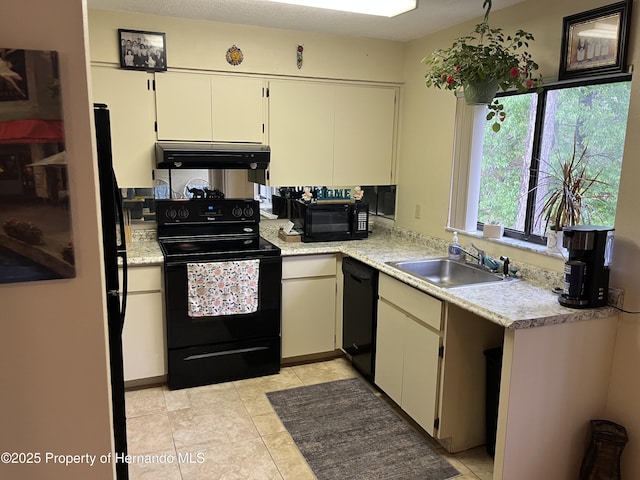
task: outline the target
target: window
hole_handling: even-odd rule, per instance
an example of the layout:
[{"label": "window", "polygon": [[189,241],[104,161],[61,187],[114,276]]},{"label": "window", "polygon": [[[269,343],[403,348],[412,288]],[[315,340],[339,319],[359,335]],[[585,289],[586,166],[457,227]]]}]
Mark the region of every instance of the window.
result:
[{"label": "window", "polygon": [[[614,226],[616,206],[626,129],[631,84],[629,75],[599,83],[582,81],[545,86],[540,93],[505,94],[503,99],[508,116],[498,135],[492,131],[490,121],[479,127],[482,141],[471,147],[471,171],[479,173],[477,216],[478,229],[484,224],[499,220],[505,227],[505,235],[539,243],[544,242],[545,224],[540,215],[547,185],[552,183],[558,161],[571,156],[575,141],[579,153],[586,147],[586,176],[592,178],[597,175],[598,181],[592,187],[587,202],[589,218],[584,218],[583,223]],[[484,117],[486,109],[476,109],[474,115]],[[473,191],[472,172],[469,181]],[[474,124],[477,132],[479,124],[476,120]],[[467,202],[469,209],[475,202]]]}]

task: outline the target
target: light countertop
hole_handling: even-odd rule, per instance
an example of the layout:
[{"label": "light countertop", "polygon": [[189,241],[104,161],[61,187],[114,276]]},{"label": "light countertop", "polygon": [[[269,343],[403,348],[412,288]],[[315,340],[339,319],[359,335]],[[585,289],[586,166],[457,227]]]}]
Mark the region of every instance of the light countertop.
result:
[{"label": "light countertop", "polygon": [[[278,229],[283,221],[263,221],[261,223],[261,235],[282,249],[282,256],[329,254],[341,254],[352,257],[376,268],[380,271],[435,297],[461,307],[502,326],[513,329],[527,328],[616,316],[618,311],[612,307],[589,309],[572,309],[564,307],[557,302],[557,294],[552,292],[552,287],[557,285],[561,278],[560,274],[522,269],[534,277],[505,282],[472,285],[447,289],[436,286],[390,266],[386,262],[446,257],[446,244],[441,241],[385,228],[375,229],[368,239],[354,241],[307,243],[282,241],[278,237]],[[128,265],[133,266],[162,264],[164,258],[152,231],[142,235],[134,236],[134,241],[127,246]]]}]

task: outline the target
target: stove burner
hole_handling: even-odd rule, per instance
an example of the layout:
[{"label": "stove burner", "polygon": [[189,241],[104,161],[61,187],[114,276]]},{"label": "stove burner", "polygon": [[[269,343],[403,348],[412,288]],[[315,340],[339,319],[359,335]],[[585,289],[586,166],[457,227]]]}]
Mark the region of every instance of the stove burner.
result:
[{"label": "stove burner", "polygon": [[158,237],[165,259],[175,262],[180,261],[215,261],[225,258],[248,258],[280,255],[280,250],[259,236],[259,206],[257,201],[250,199],[191,199],[189,200],[159,200],[155,208],[158,219]]},{"label": "stove burner", "polygon": [[280,249],[256,234],[249,237],[225,236],[211,236],[173,241],[169,238],[160,239],[160,245],[166,260],[190,262],[197,261],[214,261],[231,258],[254,258],[268,256],[280,256]]}]

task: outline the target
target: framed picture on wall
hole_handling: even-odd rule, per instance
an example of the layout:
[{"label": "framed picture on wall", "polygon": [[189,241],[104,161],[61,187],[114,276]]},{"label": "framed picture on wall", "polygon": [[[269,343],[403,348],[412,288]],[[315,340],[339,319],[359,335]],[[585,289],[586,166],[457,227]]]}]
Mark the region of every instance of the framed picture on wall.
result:
[{"label": "framed picture on wall", "polygon": [[120,50],[120,67],[126,69],[148,71],[167,71],[166,50],[166,42],[165,33],[119,29],[118,31]]},{"label": "framed picture on wall", "polygon": [[[58,52],[7,48],[0,48],[0,115],[2,127],[0,131],[0,284],[66,279],[76,277],[71,208],[70,186],[67,166],[75,160],[66,152],[61,92],[61,81]],[[29,117],[25,119],[24,110],[17,101],[29,99]]]},{"label": "framed picture on wall", "polygon": [[563,18],[563,30],[559,76],[560,80],[615,73],[622,73],[626,71],[626,63],[631,2],[627,0]]}]

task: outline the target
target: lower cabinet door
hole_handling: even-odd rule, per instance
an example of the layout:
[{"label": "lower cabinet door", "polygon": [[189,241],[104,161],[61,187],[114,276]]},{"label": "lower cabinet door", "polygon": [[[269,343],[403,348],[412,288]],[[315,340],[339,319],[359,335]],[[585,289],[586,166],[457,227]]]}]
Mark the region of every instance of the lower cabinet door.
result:
[{"label": "lower cabinet door", "polygon": [[402,396],[402,408],[426,431],[433,436],[438,394],[439,350],[441,339],[439,335],[413,319],[406,317],[405,327],[404,362]]},{"label": "lower cabinet door", "polygon": [[136,380],[166,375],[166,348],[163,315],[163,298],[161,292],[150,292],[138,294],[129,294],[127,298],[127,307],[123,335],[123,356],[125,381]]},{"label": "lower cabinet door", "polygon": [[442,342],[439,334],[395,307],[383,301],[378,301],[375,384],[380,388],[420,425],[424,430],[433,436],[437,405],[440,366],[439,349]]},{"label": "lower cabinet door", "polygon": [[401,406],[402,402],[403,366],[404,358],[403,354],[404,348],[404,324],[406,315],[385,302],[378,301],[375,377],[375,384],[379,387],[392,399]]},{"label": "lower cabinet door", "polygon": [[282,281],[282,357],[286,358],[317,353],[329,352],[335,350],[335,319],[336,281],[335,277],[290,279]]}]

